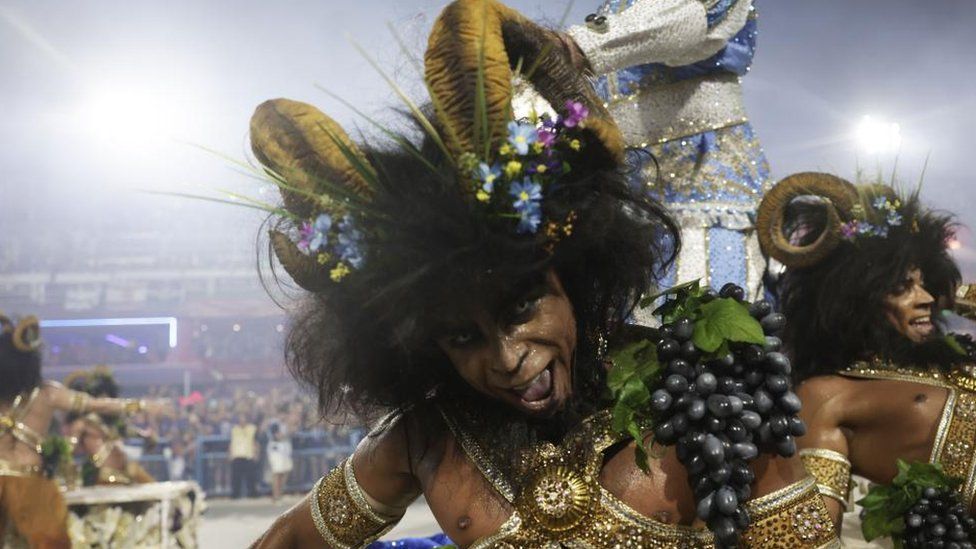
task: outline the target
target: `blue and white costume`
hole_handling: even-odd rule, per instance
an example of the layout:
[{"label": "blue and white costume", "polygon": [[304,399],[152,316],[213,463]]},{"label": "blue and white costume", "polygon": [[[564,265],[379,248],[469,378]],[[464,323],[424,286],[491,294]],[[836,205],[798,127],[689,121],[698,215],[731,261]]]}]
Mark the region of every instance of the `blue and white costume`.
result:
[{"label": "blue and white costume", "polygon": [[683,250],[664,284],[699,279],[717,288],[728,282],[736,282],[754,298],[760,291],[765,265],[754,230],[755,211],[769,180],[769,168],[761,146],[747,118],[742,98],[740,79],[749,69],[755,50],[757,18],[751,0],[607,0],[597,13],[603,24],[571,27],[568,31],[581,48],[598,77],[597,86],[630,146],[647,149],[661,165],[659,171],[651,161],[646,163],[641,176],[651,194],[666,205],[682,227]]}]

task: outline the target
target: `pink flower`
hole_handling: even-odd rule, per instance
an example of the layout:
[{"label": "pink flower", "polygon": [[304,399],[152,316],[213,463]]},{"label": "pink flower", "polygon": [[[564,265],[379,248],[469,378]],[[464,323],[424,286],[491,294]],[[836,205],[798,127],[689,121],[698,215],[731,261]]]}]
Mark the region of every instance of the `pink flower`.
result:
[{"label": "pink flower", "polygon": [[588,117],[589,113],[588,108],[581,103],[573,101],[567,101],[565,106],[567,114],[563,122],[563,125],[568,128],[576,127]]}]

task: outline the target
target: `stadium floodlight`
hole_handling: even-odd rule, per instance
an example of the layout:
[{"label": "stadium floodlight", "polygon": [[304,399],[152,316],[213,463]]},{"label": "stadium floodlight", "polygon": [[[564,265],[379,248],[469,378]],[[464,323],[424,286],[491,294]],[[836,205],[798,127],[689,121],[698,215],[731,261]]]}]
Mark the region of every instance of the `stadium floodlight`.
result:
[{"label": "stadium floodlight", "polygon": [[883,153],[897,152],[901,144],[901,128],[899,124],[875,118],[871,116],[863,116],[855,131],[855,137],[859,147],[870,153],[878,154]]},{"label": "stadium floodlight", "polygon": [[108,318],[86,319],[42,320],[39,325],[43,328],[87,327],[122,326],[140,326],[163,325],[168,326],[169,336],[169,347],[174,349],[177,345],[177,328],[178,322],[176,317],[136,317],[134,318]]}]

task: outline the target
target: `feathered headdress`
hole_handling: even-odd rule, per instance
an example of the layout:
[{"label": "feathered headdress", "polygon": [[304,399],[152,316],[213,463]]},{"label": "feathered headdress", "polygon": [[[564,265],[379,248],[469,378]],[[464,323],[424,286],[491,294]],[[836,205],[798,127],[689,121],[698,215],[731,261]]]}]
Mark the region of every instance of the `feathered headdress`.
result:
[{"label": "feathered headdress", "polygon": [[[260,104],[251,121],[252,151],[280,189],[285,205],[271,234],[272,247],[285,270],[302,287],[311,291],[325,290],[356,271],[378,268],[393,255],[408,250],[427,233],[485,231],[522,235],[551,251],[559,240],[572,232],[578,211],[565,207],[563,177],[581,163],[596,169],[613,169],[623,160],[624,146],[621,135],[591,88],[554,35],[494,0],[459,0],[449,5],[435,22],[424,61],[424,74],[434,115],[431,119],[409,100],[408,107],[434,151],[421,151],[404,137],[385,129],[406,155],[428,167],[428,182],[397,180],[390,166],[373,164],[369,150],[363,151],[333,119],[307,104],[280,98]],[[530,113],[525,119],[516,119],[512,108],[513,88],[521,78],[561,113]],[[431,214],[457,221],[453,224],[430,219]],[[466,222],[464,218],[480,217],[481,228]],[[426,238],[445,240],[445,234],[427,234]],[[467,239],[455,234],[459,247]]]}]

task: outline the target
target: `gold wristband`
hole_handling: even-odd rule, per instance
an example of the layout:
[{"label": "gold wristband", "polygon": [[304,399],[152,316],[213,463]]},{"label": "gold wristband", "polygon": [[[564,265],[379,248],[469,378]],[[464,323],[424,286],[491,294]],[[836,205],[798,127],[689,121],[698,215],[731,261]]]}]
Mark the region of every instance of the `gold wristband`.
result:
[{"label": "gold wristband", "polygon": [[143,399],[125,399],[123,406],[123,411],[125,415],[130,416],[138,412],[144,411],[146,408],[146,401]]},{"label": "gold wristband", "polygon": [[808,472],[816,479],[818,491],[825,496],[837,500],[846,511],[847,507],[851,486],[851,462],[842,454],[832,450],[820,448],[810,448],[799,451],[800,457]]},{"label": "gold wristband", "polygon": [[70,411],[74,413],[81,414],[85,413],[89,409],[90,403],[90,396],[86,393],[76,391],[72,395],[70,407]]},{"label": "gold wristband", "polygon": [[806,478],[767,495],[756,498],[747,502],[746,507],[751,517],[751,524],[742,537],[742,546],[748,548],[781,549],[841,548],[832,520],[822,498],[817,491],[813,477]]},{"label": "gold wristband", "polygon": [[402,516],[389,516],[378,513],[369,505],[366,494],[362,490],[355,478],[351,458],[345,460],[328,474],[320,479],[312,489],[310,503],[312,518],[317,530],[330,547],[341,549],[360,547],[364,547],[391,529]]}]

